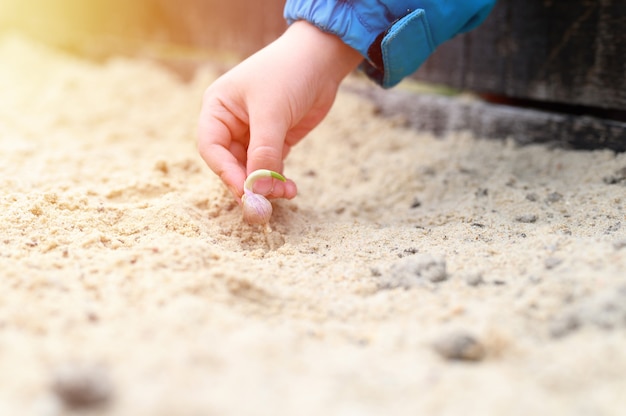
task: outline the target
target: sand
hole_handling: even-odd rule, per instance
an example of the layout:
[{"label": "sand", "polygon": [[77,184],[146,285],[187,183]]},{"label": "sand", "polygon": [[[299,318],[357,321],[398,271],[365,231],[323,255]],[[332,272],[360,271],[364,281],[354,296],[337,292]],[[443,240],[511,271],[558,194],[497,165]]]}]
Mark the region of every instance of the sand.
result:
[{"label": "sand", "polygon": [[626,380],[626,155],[603,150],[579,151],[536,145],[520,146],[507,139],[485,140],[460,132],[440,138],[408,128],[402,118],[381,118],[374,104],[344,89],[325,122],[291,152],[284,172],[300,186],[295,200],[275,202],[271,233],[242,223],[240,208],[196,153],[195,128],[202,92],[217,74],[207,66],[189,83],[155,64],[120,57],[101,65],[64,55],[15,36],[0,38],[0,270],[0,415],[104,414],[123,415],[623,415]]}]

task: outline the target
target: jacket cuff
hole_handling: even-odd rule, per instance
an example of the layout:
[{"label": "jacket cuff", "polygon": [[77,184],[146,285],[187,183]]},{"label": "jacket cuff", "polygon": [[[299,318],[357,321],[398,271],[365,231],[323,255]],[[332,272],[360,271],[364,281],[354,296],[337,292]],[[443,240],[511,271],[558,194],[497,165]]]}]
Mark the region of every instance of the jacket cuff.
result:
[{"label": "jacket cuff", "polygon": [[284,16],[289,25],[298,20],[304,20],[314,25],[323,31],[338,36],[345,43],[357,51],[367,60],[369,48],[379,34],[387,29],[390,23],[395,19],[379,0],[362,0],[355,4],[351,1],[331,0],[287,0],[284,11]]},{"label": "jacket cuff", "polygon": [[432,53],[435,47],[424,9],[417,9],[396,21],[389,29],[382,33],[370,46],[368,53],[369,59],[361,63],[361,69],[372,79],[384,88],[390,88],[399,83],[402,79],[416,71]]},{"label": "jacket cuff", "polygon": [[287,0],[284,11],[284,16],[289,24],[299,20],[304,20],[316,26],[322,31],[336,35],[346,44],[359,52],[364,58],[360,68],[372,79],[384,88],[392,87],[419,68],[434,50],[437,46],[460,33],[468,31],[479,25],[490,12],[496,0],[452,0],[443,2],[439,0]]}]

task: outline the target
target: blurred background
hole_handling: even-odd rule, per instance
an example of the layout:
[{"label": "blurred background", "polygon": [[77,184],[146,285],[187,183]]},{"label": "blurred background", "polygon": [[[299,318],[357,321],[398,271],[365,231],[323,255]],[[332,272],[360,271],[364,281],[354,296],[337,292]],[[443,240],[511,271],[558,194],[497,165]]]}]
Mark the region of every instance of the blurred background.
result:
[{"label": "blurred background", "polygon": [[[441,46],[414,76],[418,80],[476,92],[489,100],[575,115],[588,115],[620,121],[626,121],[626,14],[626,0],[588,1],[500,0],[484,24],[471,33],[459,36]],[[285,0],[175,0],[0,0],[0,31],[18,31],[57,47],[94,59],[102,59],[113,54],[125,54],[159,59],[182,71],[191,72],[195,64],[212,56],[232,63],[254,52],[280,35],[286,27],[282,14]]]},{"label": "blurred background", "polygon": [[282,16],[284,0],[267,0],[256,2],[244,0],[72,0],[0,0],[0,31],[19,32],[56,47],[94,59],[102,59],[115,54],[139,55],[174,60],[193,59],[194,54],[210,54],[240,59],[269,43],[283,32],[286,26]]}]

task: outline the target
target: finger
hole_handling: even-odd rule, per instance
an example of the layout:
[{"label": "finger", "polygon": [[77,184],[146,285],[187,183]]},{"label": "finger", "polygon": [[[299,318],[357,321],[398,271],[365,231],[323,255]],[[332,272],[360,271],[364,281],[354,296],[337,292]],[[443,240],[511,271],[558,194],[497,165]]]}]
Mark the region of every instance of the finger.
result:
[{"label": "finger", "polygon": [[288,123],[285,119],[285,115],[279,112],[270,112],[250,114],[250,141],[247,155],[248,159],[247,164],[247,172],[250,173],[259,169],[267,169],[282,173],[283,169],[283,147],[288,128]]},{"label": "finger", "polygon": [[222,106],[211,103],[205,103],[201,112],[198,128],[198,149],[200,154],[212,171],[216,173],[236,197],[241,197],[246,174],[244,163],[245,157],[241,149],[241,145],[237,145],[233,138],[246,133],[248,127]]},{"label": "finger", "polygon": [[[272,198],[281,198],[290,199],[294,198],[297,194],[297,188],[295,183],[289,179],[285,182],[274,180],[272,188],[267,196],[267,197]],[[283,146],[283,160],[287,157],[292,147],[288,144],[286,142]]]},{"label": "finger", "polygon": [[202,157],[210,168],[215,172],[229,189],[235,198],[239,200],[243,194],[243,184],[246,178],[245,169],[229,151],[219,145],[210,144],[208,145],[199,147],[199,151]]},{"label": "finger", "polygon": [[288,179],[286,182],[276,181],[274,182],[274,186],[272,192],[267,196],[270,198],[281,198],[290,199],[294,198],[297,194],[297,186],[292,180]]}]

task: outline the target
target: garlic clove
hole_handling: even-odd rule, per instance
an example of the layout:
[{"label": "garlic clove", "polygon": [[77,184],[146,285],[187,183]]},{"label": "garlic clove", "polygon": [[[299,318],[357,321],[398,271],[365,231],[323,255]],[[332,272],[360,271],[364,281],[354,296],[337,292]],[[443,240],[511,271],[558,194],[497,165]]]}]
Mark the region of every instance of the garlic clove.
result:
[{"label": "garlic clove", "polygon": [[253,172],[248,176],[244,184],[244,194],[242,198],[243,220],[249,224],[259,224],[261,225],[268,224],[272,213],[272,205],[270,201],[262,195],[254,193],[253,188],[254,183],[259,179],[264,178],[274,178],[283,181],[287,181],[281,174],[269,170],[261,169]]},{"label": "garlic clove", "polygon": [[242,199],[242,208],[244,221],[251,225],[256,224],[263,225],[268,223],[271,217],[273,209],[270,201],[262,195],[254,193],[245,189]]}]

